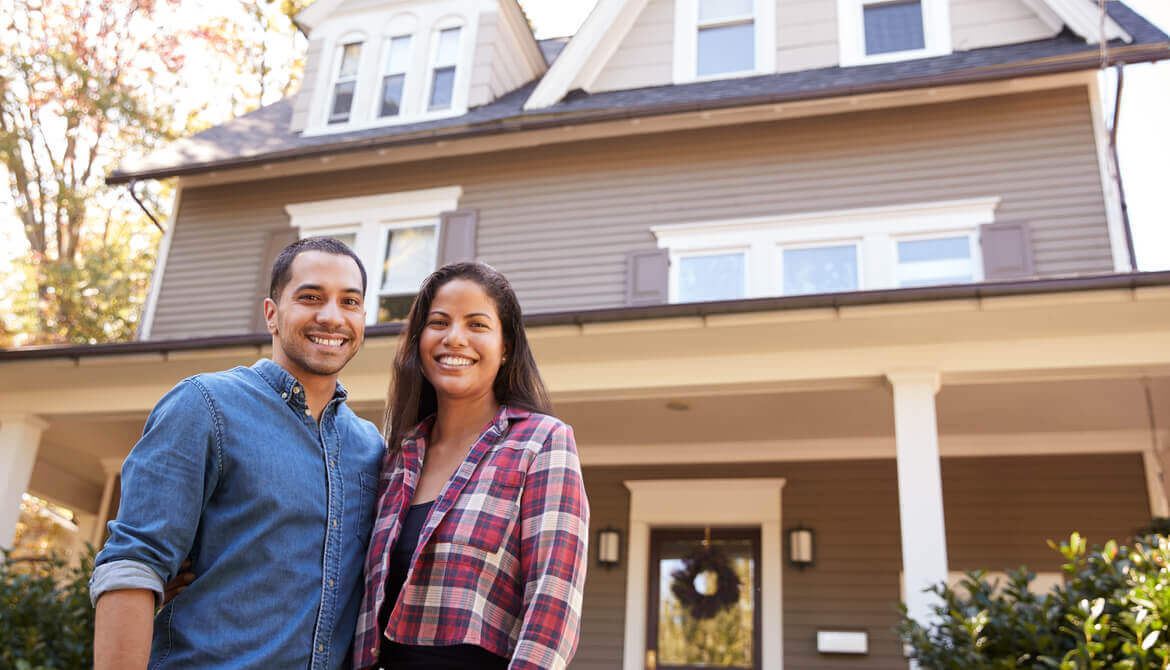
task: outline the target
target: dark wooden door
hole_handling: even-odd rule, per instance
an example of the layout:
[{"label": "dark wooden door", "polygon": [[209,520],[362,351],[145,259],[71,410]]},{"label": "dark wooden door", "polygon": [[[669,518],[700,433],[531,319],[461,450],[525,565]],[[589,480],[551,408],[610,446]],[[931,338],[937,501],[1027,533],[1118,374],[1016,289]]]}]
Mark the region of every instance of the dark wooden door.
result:
[{"label": "dark wooden door", "polygon": [[[760,528],[687,528],[656,529],[651,531],[646,665],[661,670],[686,670],[694,668],[718,668],[753,670],[760,667]],[[735,592],[724,590],[724,603],[711,614],[693,606],[697,598],[712,598],[720,588],[728,589],[713,571],[701,571],[691,580],[687,562],[709,537],[709,544],[738,579],[738,598],[731,602]],[[676,593],[677,588],[685,591],[682,599]]]}]

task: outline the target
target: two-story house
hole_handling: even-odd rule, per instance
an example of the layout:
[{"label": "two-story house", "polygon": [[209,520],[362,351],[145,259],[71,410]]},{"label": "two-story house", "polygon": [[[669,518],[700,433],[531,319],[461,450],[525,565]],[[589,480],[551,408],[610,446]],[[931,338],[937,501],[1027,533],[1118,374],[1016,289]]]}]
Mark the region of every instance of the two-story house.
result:
[{"label": "two-story house", "polygon": [[[919,618],[930,614],[924,588],[968,569],[1030,566],[1042,587],[1059,579],[1059,559],[1044,543],[1077,530],[1094,541],[1126,536],[1168,509],[1162,476],[1170,447],[1170,273],[1136,273],[1097,76],[1101,66],[1170,57],[1170,38],[1121,3],[1084,0],[600,0],[578,33],[566,40],[536,41],[516,0],[318,0],[298,17],[310,43],[302,90],[292,97],[187,139],[109,176],[111,184],[177,177],[179,188],[136,343],[0,351],[0,531],[10,533],[25,490],[79,510],[83,537],[97,540],[118,502],[117,472],[156,400],[184,375],[250,363],[268,351],[260,305],[275,251],[299,236],[332,235],[353,246],[371,272],[367,342],[342,376],[356,411],[379,423],[400,320],[424,276],[444,262],[475,257],[505,272],[521,297],[530,335],[559,415],[575,427],[595,524],[576,667],[905,668],[903,650],[892,631],[899,599]],[[690,584],[673,573],[708,538],[738,577]],[[715,616],[703,619],[676,595],[676,585],[702,596],[732,594]]]}]

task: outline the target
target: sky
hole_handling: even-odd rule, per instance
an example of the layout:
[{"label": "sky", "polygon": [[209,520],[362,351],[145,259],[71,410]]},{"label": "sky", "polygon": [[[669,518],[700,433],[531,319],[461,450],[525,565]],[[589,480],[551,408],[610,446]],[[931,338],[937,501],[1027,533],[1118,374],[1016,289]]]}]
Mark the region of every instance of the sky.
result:
[{"label": "sky", "polygon": [[[1154,64],[1131,65],[1125,68],[1121,115],[1118,132],[1118,149],[1123,181],[1140,271],[1170,270],[1170,60]],[[535,27],[537,38],[573,35],[595,4],[595,0],[519,0]],[[1166,32],[1170,33],[1170,0],[1126,0],[1127,4]],[[1112,118],[1113,78],[1105,75],[1102,79],[1102,96],[1105,100],[1104,113]]]}]

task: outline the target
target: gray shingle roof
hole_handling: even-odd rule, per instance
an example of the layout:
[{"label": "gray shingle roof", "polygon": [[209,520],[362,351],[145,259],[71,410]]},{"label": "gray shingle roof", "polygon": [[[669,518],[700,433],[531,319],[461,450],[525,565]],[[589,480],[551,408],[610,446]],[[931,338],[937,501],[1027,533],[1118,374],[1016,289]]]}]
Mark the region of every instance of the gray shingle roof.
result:
[{"label": "gray shingle roof", "polygon": [[[424,122],[307,137],[289,130],[294,98],[285,99],[180,141],[136,163],[126,162],[108,177],[109,183],[121,183],[136,178],[160,178],[287,159],[430,141],[439,137],[463,137],[609,119],[824,97],[1084,69],[1095,66],[1098,50],[1066,30],[1054,38],[1012,45],[983,48],[936,57],[867,66],[825,68],[796,72],[588,94],[573,90],[560,103],[541,110],[526,111],[522,107],[535,85],[535,81],[461,116]],[[1108,12],[1134,39],[1130,45],[1116,40],[1108,46],[1126,62],[1170,58],[1170,37],[1119,1],[1108,2]],[[547,59],[556,44],[541,45]]]}]

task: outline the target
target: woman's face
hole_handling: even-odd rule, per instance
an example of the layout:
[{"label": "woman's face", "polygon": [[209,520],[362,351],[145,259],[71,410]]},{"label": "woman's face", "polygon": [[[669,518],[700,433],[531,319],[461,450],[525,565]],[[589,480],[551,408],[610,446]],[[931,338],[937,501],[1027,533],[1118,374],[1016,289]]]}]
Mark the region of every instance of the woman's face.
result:
[{"label": "woman's face", "polygon": [[435,294],[420,335],[419,352],[423,374],[434,387],[439,398],[447,400],[470,400],[492,395],[495,378],[506,353],[501,325],[495,303],[481,285],[471,280],[459,278],[447,282]]}]

